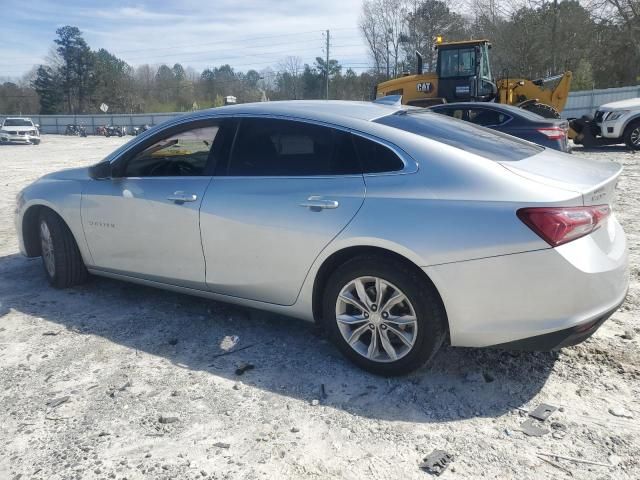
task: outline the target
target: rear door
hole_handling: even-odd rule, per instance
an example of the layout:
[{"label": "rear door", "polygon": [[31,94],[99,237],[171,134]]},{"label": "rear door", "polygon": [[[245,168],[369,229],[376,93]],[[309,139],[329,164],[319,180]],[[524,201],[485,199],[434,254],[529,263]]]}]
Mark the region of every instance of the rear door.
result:
[{"label": "rear door", "polygon": [[318,124],[276,118],[246,117],[241,119],[229,163],[218,166],[213,180],[203,200],[200,221],[203,247],[207,265],[206,280],[208,288],[213,292],[243,298],[284,305],[293,304],[314,260],[327,245],[353,218],[364,201],[365,185],[350,133]]}]

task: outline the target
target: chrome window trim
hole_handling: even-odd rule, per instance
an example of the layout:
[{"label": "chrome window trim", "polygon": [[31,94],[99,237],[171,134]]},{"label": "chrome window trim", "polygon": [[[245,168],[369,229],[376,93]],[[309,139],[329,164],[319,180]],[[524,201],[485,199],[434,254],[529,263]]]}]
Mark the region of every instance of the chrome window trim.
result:
[{"label": "chrome window trim", "polygon": [[[291,115],[282,114],[238,113],[223,113],[217,114],[208,112],[200,115],[190,116],[186,119],[180,118],[162,124],[162,130],[156,130],[151,134],[156,135],[167,129],[178,127],[183,124],[205,120],[212,120],[228,118],[267,118],[297,121],[326,127],[357,135],[380,144],[392,150],[400,159],[404,165],[401,170],[386,172],[354,174],[332,175],[298,176],[219,176],[215,178],[329,178],[340,177],[402,175],[416,173],[420,165],[405,151],[393,143],[374,135],[351,128],[324,121]],[[151,129],[139,136],[124,150],[119,152],[117,150],[104,159],[112,164],[148,138],[147,134]]]}]

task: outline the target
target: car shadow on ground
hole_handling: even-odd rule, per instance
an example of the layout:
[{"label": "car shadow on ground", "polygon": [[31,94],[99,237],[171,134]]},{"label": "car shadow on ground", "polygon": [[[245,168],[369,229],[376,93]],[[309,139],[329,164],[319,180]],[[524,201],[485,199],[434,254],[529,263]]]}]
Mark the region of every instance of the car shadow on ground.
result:
[{"label": "car shadow on ground", "polygon": [[573,151],[580,152],[600,152],[604,154],[607,153],[619,152],[636,153],[637,151],[630,148],[625,145],[608,145],[589,147],[585,147],[581,145],[574,145],[572,148]]},{"label": "car shadow on ground", "polygon": [[[128,348],[166,358],[177,367],[206,372],[275,393],[307,401],[318,399],[325,405],[357,415],[376,419],[422,422],[442,422],[477,417],[496,417],[527,403],[537,394],[545,383],[557,358],[556,353],[522,353],[485,349],[443,348],[432,364],[404,377],[386,379],[369,374],[351,365],[324,337],[317,327],[306,322],[227,304],[112,280],[94,277],[85,285],[65,290],[52,289],[46,282],[39,259],[28,259],[16,254],[0,258],[0,321],[11,310],[55,323],[78,334],[100,336]],[[223,339],[238,336],[235,353],[219,356]],[[240,378],[234,371],[242,361],[256,366]]]}]

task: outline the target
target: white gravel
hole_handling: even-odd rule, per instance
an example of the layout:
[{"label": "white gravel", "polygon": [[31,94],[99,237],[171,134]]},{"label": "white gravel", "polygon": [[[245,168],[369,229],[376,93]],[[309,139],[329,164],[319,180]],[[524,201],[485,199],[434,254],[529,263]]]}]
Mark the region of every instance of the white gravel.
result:
[{"label": "white gravel", "polygon": [[[433,449],[447,450],[456,458],[441,478],[566,478],[570,470],[576,479],[640,479],[640,367],[638,314],[640,309],[640,156],[617,148],[574,155],[624,163],[616,211],[629,237],[632,283],[627,301],[589,342],[555,353],[527,353],[445,348],[432,365],[404,378],[387,380],[369,375],[346,362],[312,325],[266,313],[99,278],[79,288],[58,291],[47,286],[39,260],[19,256],[13,224],[14,199],[18,190],[41,175],[61,168],[92,164],[128,139],[45,136],[40,146],[0,146],[0,442],[0,479],[197,479],[319,478],[370,479],[424,479],[430,476],[417,468],[422,458]],[[544,402],[560,407],[543,426],[552,431],[541,437],[528,437],[519,430],[528,410]],[[539,451],[611,464],[606,467],[555,459],[557,467],[541,460]],[[240,377],[234,372],[244,361],[256,366]],[[237,348],[253,346],[231,355],[215,357],[233,344]]]}]

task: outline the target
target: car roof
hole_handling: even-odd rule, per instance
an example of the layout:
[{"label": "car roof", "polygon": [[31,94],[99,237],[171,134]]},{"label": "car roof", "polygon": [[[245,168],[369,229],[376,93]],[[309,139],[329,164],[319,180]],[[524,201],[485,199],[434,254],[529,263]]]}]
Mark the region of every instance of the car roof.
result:
[{"label": "car roof", "polygon": [[5,117],[4,120],[27,120],[31,121],[32,119],[29,117]]},{"label": "car roof", "polygon": [[371,121],[384,116],[396,113],[400,110],[412,108],[400,105],[381,104],[372,102],[356,101],[324,100],[289,100],[287,101],[273,101],[232,105],[199,111],[193,116],[200,116],[197,114],[233,115],[252,114],[269,115],[267,114],[301,117],[311,119],[326,120],[332,117],[338,124],[340,119],[347,118],[364,121]]}]

